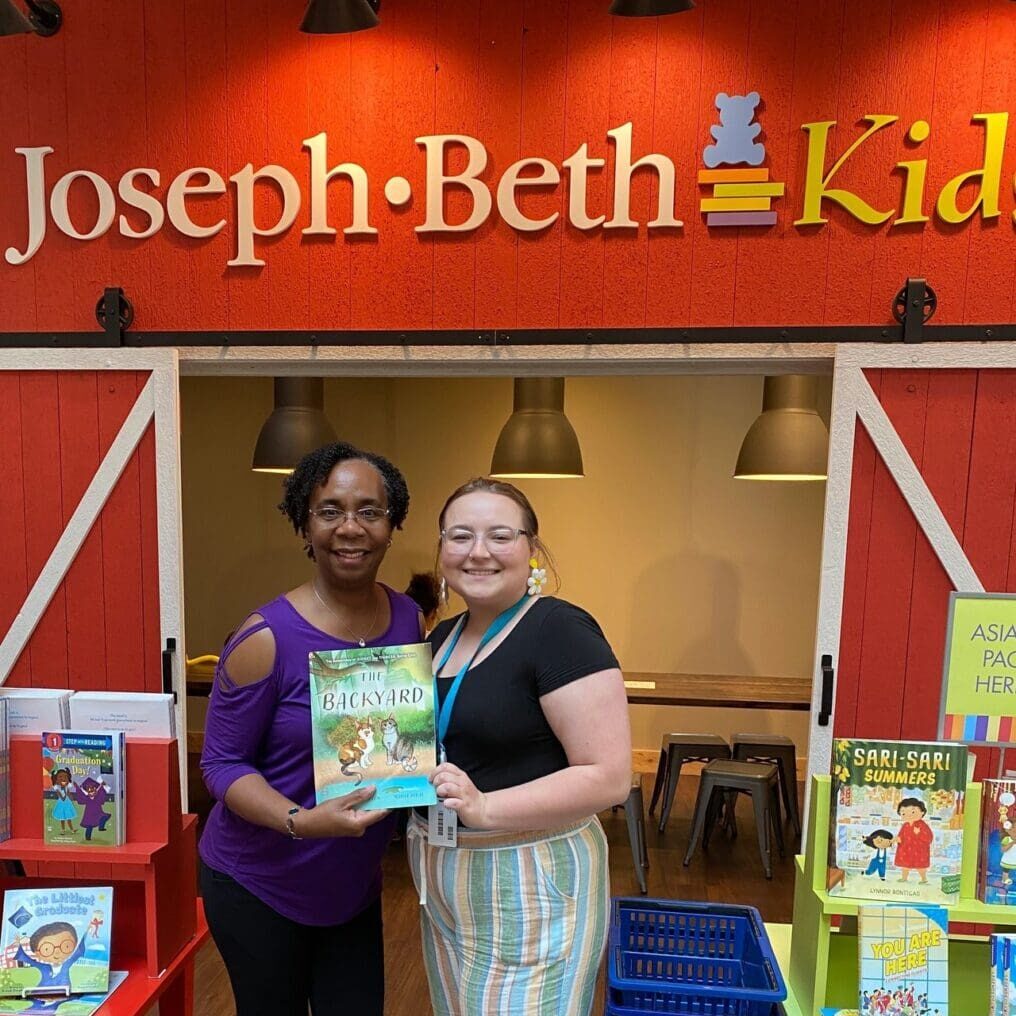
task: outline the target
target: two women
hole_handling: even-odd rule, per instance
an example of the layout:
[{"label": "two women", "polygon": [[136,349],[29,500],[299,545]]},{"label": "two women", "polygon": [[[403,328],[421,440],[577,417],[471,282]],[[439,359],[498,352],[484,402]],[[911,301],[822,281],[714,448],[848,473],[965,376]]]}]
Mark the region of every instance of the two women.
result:
[{"label": "two women", "polygon": [[[411,817],[408,840],[412,871],[425,902],[420,915],[433,1008],[437,1014],[588,1013],[606,935],[608,897],[606,843],[595,812],[624,799],[629,786],[630,743],[623,683],[613,655],[593,618],[564,601],[539,595],[542,548],[535,514],[523,494],[510,485],[481,479],[455,491],[441,514],[440,572],[467,605],[467,612],[432,632],[445,757],[433,779],[439,799],[459,823],[457,847],[428,842],[426,818]],[[308,456],[288,481],[283,506],[315,565],[311,580],[254,612],[224,650],[209,711],[202,768],[216,804],[201,844],[202,884],[209,924],[231,977],[239,1016],[274,1013],[383,1012],[380,862],[393,822],[383,813],[355,809],[370,794],[362,790],[315,808],[307,654],[315,650],[418,642],[423,633],[415,604],[376,582],[378,568],[409,507],[403,476],[386,459],[345,445],[332,445]]]}]

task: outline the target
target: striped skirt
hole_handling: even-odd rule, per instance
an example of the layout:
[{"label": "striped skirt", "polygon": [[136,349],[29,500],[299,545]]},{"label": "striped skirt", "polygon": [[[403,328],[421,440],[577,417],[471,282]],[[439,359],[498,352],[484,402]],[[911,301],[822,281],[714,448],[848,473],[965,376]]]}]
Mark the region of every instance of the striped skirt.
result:
[{"label": "striped skirt", "polygon": [[457,848],[433,847],[427,840],[426,822],[413,812],[409,822],[408,851],[414,881],[421,898],[421,927],[425,962],[434,1014],[443,1016],[589,1016],[599,968],[608,933],[609,885],[606,837],[596,817],[556,830],[521,834],[459,830]]}]

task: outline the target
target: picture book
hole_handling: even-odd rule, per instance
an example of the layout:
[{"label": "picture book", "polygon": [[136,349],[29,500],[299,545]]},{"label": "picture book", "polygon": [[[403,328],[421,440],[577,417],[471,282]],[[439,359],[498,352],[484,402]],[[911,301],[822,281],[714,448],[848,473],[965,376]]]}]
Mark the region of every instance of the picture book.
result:
[{"label": "picture book", "polygon": [[982,803],[980,823],[978,870],[978,898],[987,904],[1016,905],[1016,808],[1016,778],[986,779],[982,781]]},{"label": "picture book", "polygon": [[124,770],[125,736],[123,732],[99,731],[79,732],[63,730],[42,733],[44,840],[48,843],[66,845],[114,846],[124,843],[125,819],[125,789]]},{"label": "picture book", "polygon": [[9,712],[7,700],[0,697],[0,840],[10,839],[11,833],[11,797],[10,774],[9,719]]},{"label": "picture book", "polygon": [[889,902],[946,903],[958,900],[963,846],[963,826],[967,778],[972,775],[973,755],[962,744],[838,739],[833,742],[832,806],[827,887],[830,894]]},{"label": "picture book", "polygon": [[1005,964],[1005,971],[1003,983],[1004,987],[1002,998],[1002,1011],[1005,1016],[1011,1016],[1016,1013],[1016,935],[1009,934],[1000,937],[1006,939],[1003,948],[1003,957]]},{"label": "picture book", "polygon": [[860,958],[859,1003],[860,1016],[948,1016],[948,911],[944,906],[896,904],[867,904],[858,907],[858,942]]},{"label": "picture book", "polygon": [[109,887],[92,888],[31,889],[5,891],[0,936],[0,996],[18,997],[63,994],[102,994],[108,992],[113,888]]},{"label": "picture book", "polygon": [[103,730],[121,730],[131,737],[170,738],[176,737],[175,705],[173,695],[166,693],[88,691],[74,693],[69,702],[70,719],[67,726],[78,731]]},{"label": "picture book", "polygon": [[109,989],[103,994],[68,995],[64,994],[46,995],[33,995],[26,998],[0,997],[0,1016],[7,1014],[25,1016],[92,1016],[127,978],[127,971],[109,971]]},{"label": "picture book", "polygon": [[316,798],[318,803],[347,794],[360,786],[375,785],[377,794],[362,806],[369,810],[431,805],[437,802],[429,777],[437,765],[434,685],[429,644],[418,644],[313,652],[309,656]]},{"label": "picture book", "polygon": [[1016,983],[1013,979],[1011,967],[1016,956],[1016,936],[1005,934],[992,934],[990,938],[991,971],[989,1016],[1012,1016],[1016,1011]]}]

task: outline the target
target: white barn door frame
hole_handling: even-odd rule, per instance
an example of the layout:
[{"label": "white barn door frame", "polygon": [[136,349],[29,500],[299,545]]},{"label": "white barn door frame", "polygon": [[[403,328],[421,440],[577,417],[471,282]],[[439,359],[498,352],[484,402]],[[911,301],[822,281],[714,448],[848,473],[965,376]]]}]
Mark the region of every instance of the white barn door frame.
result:
[{"label": "white barn door frame", "polygon": [[[834,667],[838,667],[856,422],[861,423],[955,589],[966,592],[984,592],[981,581],[864,374],[864,370],[882,368],[923,370],[1004,368],[1016,370],[1016,348],[1009,344],[931,343],[919,345],[845,344],[836,348],[818,618],[815,651],[806,809],[811,775],[829,772],[836,691],[834,683],[827,703],[823,703],[822,655],[831,655]],[[827,726],[819,723],[824,704],[830,706]]]},{"label": "white barn door frame", "polygon": [[148,427],[154,418],[161,646],[165,647],[168,639],[175,639],[177,650],[172,659],[172,686],[177,698],[176,717],[181,756],[182,791],[186,808],[186,703],[182,566],[182,541],[178,355],[175,350],[20,350],[0,350],[0,371],[150,371],[150,377],[94,475],[0,645],[0,684],[5,682],[71,566]]}]

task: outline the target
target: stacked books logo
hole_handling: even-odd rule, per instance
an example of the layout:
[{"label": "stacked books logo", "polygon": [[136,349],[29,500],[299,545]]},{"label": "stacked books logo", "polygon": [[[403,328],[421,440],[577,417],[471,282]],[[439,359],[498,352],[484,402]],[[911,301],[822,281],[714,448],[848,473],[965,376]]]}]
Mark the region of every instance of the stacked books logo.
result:
[{"label": "stacked books logo", "polygon": [[[761,124],[754,122],[757,107],[761,101],[759,93],[754,91],[745,96],[718,94],[714,103],[720,114],[720,123],[712,126],[710,132],[715,142],[704,149],[704,163],[709,168],[698,173],[698,184],[712,188],[712,197],[703,197],[700,207],[708,226],[746,226],[775,224],[777,217],[772,208],[772,199],[784,196],[785,183],[771,182],[769,168],[761,168],[766,156],[765,146],[756,140],[762,131]],[[743,166],[752,168],[720,168]]]}]

